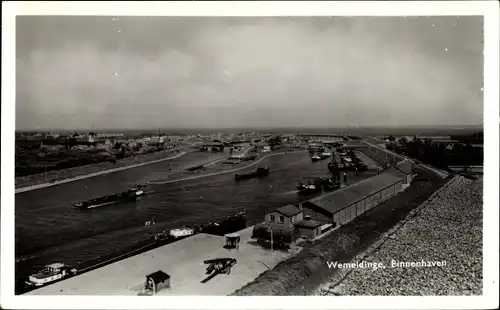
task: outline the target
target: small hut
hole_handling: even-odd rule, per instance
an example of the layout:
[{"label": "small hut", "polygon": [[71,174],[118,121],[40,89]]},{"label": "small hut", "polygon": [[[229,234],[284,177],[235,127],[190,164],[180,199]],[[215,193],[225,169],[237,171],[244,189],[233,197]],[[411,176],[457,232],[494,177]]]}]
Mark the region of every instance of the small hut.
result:
[{"label": "small hut", "polygon": [[314,220],[312,220],[310,216],[305,216],[305,219],[301,221],[294,224],[294,225],[299,231],[301,235],[306,237],[310,239],[314,239],[315,238],[321,234],[321,229],[322,223]]},{"label": "small hut", "polygon": [[145,285],[146,291],[149,291],[155,294],[162,289],[171,287],[170,286],[170,275],[169,275],[164,272],[160,270],[146,276],[146,281]]},{"label": "small hut", "polygon": [[236,233],[226,234],[226,243],[225,248],[228,249],[238,249],[239,251],[240,235]]}]

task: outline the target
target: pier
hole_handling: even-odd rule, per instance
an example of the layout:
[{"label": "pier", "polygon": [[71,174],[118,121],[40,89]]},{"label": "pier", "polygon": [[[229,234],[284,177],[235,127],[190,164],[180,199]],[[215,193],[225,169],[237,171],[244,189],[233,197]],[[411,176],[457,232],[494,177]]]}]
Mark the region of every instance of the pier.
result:
[{"label": "pier", "polygon": [[[285,259],[299,252],[301,248],[293,247],[288,252],[266,249],[254,243],[251,239],[253,225],[242,230],[237,233],[240,237],[239,249],[228,250],[223,247],[226,243],[225,237],[205,234],[198,234],[179,241],[123,260],[103,267],[30,292],[25,295],[113,295],[136,296],[142,293],[145,279],[147,275],[160,270],[170,275],[170,288],[159,291],[156,295],[210,295],[214,296],[228,295],[250,282],[263,272],[272,268]],[[238,261],[231,269],[231,274],[220,274],[210,279],[205,283],[201,282],[207,278],[205,260],[215,259],[217,258],[233,258]]]}]

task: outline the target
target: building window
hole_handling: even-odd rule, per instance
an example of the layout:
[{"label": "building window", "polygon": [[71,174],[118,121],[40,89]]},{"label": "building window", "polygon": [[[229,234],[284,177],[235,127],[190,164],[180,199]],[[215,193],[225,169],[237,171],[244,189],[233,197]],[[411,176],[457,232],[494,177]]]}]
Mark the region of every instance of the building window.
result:
[{"label": "building window", "polygon": [[275,222],[275,215],[270,215],[270,220],[271,222]]},{"label": "building window", "polygon": [[280,216],[279,219],[280,223],[284,223],[284,216]]}]

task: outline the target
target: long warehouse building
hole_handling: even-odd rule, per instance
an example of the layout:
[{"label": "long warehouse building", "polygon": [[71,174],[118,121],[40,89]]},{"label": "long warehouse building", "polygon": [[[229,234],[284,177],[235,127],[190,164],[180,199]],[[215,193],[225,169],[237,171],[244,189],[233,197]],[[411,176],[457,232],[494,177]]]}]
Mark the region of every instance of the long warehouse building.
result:
[{"label": "long warehouse building", "polygon": [[387,171],[352,185],[303,203],[304,214],[311,216],[314,220],[325,223],[330,223],[338,225],[346,224],[365,212],[373,208],[402,191],[405,180],[400,176],[396,175],[390,171]]}]

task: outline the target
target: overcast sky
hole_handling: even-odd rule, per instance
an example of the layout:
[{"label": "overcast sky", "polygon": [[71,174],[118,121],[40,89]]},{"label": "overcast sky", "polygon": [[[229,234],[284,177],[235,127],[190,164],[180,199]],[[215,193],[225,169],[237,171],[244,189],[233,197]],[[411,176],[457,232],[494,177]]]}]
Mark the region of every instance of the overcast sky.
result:
[{"label": "overcast sky", "polygon": [[17,64],[16,129],[44,129],[55,128],[74,129],[101,128],[262,127],[327,126],[474,125],[483,123],[482,76],[483,68],[482,17],[314,17],[248,18],[192,17],[184,18],[162,17],[17,17]]}]

